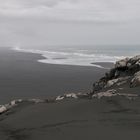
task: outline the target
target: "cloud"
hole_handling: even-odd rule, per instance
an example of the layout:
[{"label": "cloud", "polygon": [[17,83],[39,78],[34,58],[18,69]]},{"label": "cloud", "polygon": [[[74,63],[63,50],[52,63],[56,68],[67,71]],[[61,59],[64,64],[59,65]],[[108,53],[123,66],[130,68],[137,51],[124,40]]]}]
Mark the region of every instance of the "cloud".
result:
[{"label": "cloud", "polygon": [[92,21],[105,22],[112,21],[116,22],[121,21],[128,21],[139,20],[140,18],[140,14],[139,16],[140,10],[140,1],[138,0],[86,0],[4,0],[0,0],[0,14],[1,16],[14,17],[21,17],[19,18],[26,17],[45,18],[47,19],[60,20],[87,21]]},{"label": "cloud", "polygon": [[11,16],[20,17],[30,17],[43,18],[57,20],[65,20],[86,21],[96,21],[100,22],[113,21],[122,21],[139,20],[140,18],[140,14],[139,16],[140,10],[140,1],[138,0],[87,0],[23,0],[0,0],[0,15],[4,16],[13,17]]}]

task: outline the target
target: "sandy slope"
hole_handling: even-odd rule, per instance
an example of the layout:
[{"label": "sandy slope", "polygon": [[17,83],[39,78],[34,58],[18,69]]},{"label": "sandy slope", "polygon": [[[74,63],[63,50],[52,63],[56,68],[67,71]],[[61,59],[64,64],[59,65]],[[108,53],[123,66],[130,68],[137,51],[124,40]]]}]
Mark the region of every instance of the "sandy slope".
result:
[{"label": "sandy slope", "polygon": [[66,140],[79,139],[84,140],[86,139],[91,140],[96,139],[101,140],[105,139],[114,140],[121,140],[125,139],[130,140],[134,139],[137,140],[140,138],[140,108],[139,110],[140,103],[140,99],[138,99],[131,101],[125,98],[119,97],[114,97],[110,98],[104,98],[100,100],[96,99],[88,100],[79,99],[81,100],[66,100],[62,102],[47,104],[26,105],[15,108],[6,114],[1,116],[0,127],[0,137],[4,140],[8,139],[13,140],[47,140],[45,139],[53,140],[60,139],[58,140],[68,139]]}]

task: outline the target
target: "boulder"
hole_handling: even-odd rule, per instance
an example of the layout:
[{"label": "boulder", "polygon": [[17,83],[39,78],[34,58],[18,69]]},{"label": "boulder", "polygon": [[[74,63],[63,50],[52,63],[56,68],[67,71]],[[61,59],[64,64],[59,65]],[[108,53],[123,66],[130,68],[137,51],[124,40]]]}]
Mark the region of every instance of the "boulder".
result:
[{"label": "boulder", "polygon": [[140,71],[136,73],[135,72],[134,78],[131,80],[130,87],[135,87],[140,86]]},{"label": "boulder", "polygon": [[115,85],[119,86],[123,84],[127,83],[127,82],[130,78],[130,76],[125,76],[127,77],[121,77],[116,79],[110,80],[108,81],[105,87],[106,88],[107,88],[111,87]]},{"label": "boulder", "polygon": [[108,88],[114,86],[118,81],[118,79],[112,79],[114,80],[109,80],[106,85],[105,88]]},{"label": "boulder", "polygon": [[130,62],[132,66],[133,65],[139,61],[140,59],[140,55],[136,55],[138,56],[135,56],[129,59],[129,64]]},{"label": "boulder", "polygon": [[137,77],[139,77],[140,75],[140,71],[139,71],[137,72],[136,72],[134,76]]},{"label": "boulder", "polygon": [[78,98],[76,94],[75,93],[71,93],[69,94],[65,94],[65,98],[73,98],[77,99]]},{"label": "boulder", "polygon": [[127,79],[126,81],[122,81],[117,83],[116,85],[119,86],[123,85],[127,83]]},{"label": "boulder", "polygon": [[116,91],[117,90],[111,89],[113,90],[109,90],[105,92],[100,92],[96,94],[93,95],[92,98],[96,98],[101,99],[103,97],[108,97],[117,96]]},{"label": "boulder", "polygon": [[139,59],[136,63],[136,64],[140,66],[140,61]]},{"label": "boulder", "polygon": [[62,96],[57,96],[55,100],[58,101],[62,100],[66,97]]},{"label": "boulder", "polygon": [[1,114],[7,111],[7,109],[4,105],[0,105],[0,114]]},{"label": "boulder", "polygon": [[139,97],[137,94],[123,93],[119,93],[115,90],[114,89],[110,90],[107,90],[109,91],[97,93],[92,96],[92,98],[96,98],[100,99],[104,97],[110,97],[119,96],[126,97],[126,98],[131,100],[132,99]]},{"label": "boulder", "polygon": [[97,92],[103,89],[106,84],[106,81],[102,79],[98,82],[95,82],[93,85],[93,91],[96,92]]},{"label": "boulder", "polygon": [[11,101],[10,105],[13,106],[17,105],[16,104],[16,100],[12,100],[14,101]]},{"label": "boulder", "polygon": [[140,80],[139,76],[134,75],[136,73],[139,71],[140,71],[140,55],[138,55],[136,56],[131,58],[127,58],[117,61],[114,68],[113,68],[108,72],[107,72],[103,78],[102,78],[97,82],[93,84],[93,89],[92,94],[102,91],[104,88],[108,88],[114,86],[112,85],[116,85],[119,86],[124,84],[130,81],[128,80],[130,79],[117,79],[123,77],[128,77],[128,76],[132,77],[134,76],[134,77],[131,82],[131,86],[134,87],[139,85],[140,84]]},{"label": "boulder", "polygon": [[122,68],[126,68],[127,66],[127,65],[129,58],[124,58],[126,59],[123,59],[119,61],[116,62],[115,67],[115,68],[119,69]]}]

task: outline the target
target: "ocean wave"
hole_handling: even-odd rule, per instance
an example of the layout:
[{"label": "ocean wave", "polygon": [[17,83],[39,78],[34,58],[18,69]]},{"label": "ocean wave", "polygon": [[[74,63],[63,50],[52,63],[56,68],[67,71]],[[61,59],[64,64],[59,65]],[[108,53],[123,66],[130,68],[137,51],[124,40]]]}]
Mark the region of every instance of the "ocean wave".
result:
[{"label": "ocean wave", "polygon": [[109,62],[114,63],[118,60],[125,58],[127,56],[113,56],[105,54],[95,53],[88,53],[88,51],[79,51],[74,50],[73,52],[57,51],[48,51],[29,49],[24,49],[17,47],[11,48],[16,51],[30,53],[34,53],[41,54],[45,59],[38,60],[38,62],[52,64],[66,65],[70,65],[87,66],[94,66],[100,68],[104,68],[101,65],[97,64],[92,64],[94,63],[105,62]]}]

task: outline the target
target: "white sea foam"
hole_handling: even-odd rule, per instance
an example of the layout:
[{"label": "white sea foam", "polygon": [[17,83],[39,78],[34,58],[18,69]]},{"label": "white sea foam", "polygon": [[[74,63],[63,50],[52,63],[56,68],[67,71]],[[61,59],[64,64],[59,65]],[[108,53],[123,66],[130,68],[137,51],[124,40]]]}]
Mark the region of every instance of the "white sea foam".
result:
[{"label": "white sea foam", "polygon": [[118,60],[121,59],[125,58],[127,56],[117,56],[95,53],[89,53],[86,51],[81,51],[81,50],[74,52],[76,51],[71,52],[70,50],[70,52],[66,51],[68,52],[62,51],[64,52],[56,51],[46,51],[30,49],[23,49],[18,47],[14,47],[16,48],[12,48],[16,51],[30,53],[34,53],[41,54],[44,58],[45,59],[38,60],[38,62],[52,64],[67,65],[71,65],[88,66],[93,66],[101,68],[103,68],[102,66],[94,64],[90,64],[92,63],[103,62],[111,62],[113,63]]}]

